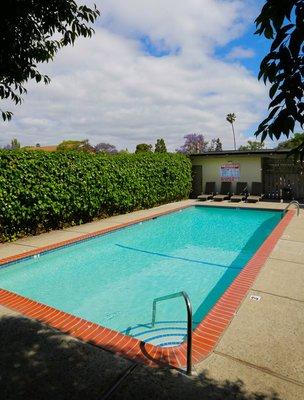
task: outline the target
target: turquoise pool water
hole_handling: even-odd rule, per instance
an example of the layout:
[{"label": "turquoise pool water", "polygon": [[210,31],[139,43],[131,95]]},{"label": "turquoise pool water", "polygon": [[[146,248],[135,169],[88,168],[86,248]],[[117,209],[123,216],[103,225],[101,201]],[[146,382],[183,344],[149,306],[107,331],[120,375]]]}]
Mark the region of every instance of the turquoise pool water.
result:
[{"label": "turquoise pool water", "polygon": [[201,321],[206,314],[231,283],[280,220],[281,212],[196,206],[189,208],[125,228],[75,244],[48,252],[0,268],[0,287],[14,292],[110,328],[132,335],[144,340],[165,346],[176,344],[183,340],[185,332],[186,311],[182,298],[173,299],[157,304],[157,325],[151,329],[152,302],[154,298],[183,290],[187,292],[192,302],[194,326]]}]

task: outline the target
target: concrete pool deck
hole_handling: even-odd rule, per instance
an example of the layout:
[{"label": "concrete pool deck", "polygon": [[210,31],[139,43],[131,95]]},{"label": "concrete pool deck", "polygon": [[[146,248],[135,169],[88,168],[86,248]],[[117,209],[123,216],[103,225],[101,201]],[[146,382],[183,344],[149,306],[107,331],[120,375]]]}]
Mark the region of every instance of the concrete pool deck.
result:
[{"label": "concrete pool deck", "polygon": [[[226,380],[232,382],[243,381],[245,390],[250,393],[259,391],[271,397],[271,391],[277,392],[278,398],[292,400],[304,398],[304,295],[303,287],[304,279],[304,212],[302,209],[299,217],[294,216],[270,255],[230,324],[209,356],[194,367],[198,376],[189,380],[197,383],[193,386],[184,378],[176,378],[174,374],[152,370],[139,366],[125,381],[112,398],[149,398],[141,391],[146,387],[150,394],[159,388],[167,394],[163,397],[156,393],[154,398],[196,398],[216,399],[225,397],[215,397],[213,393],[208,394],[203,386],[207,379],[211,386],[210,379],[222,386]],[[0,259],[65,240],[73,239],[84,233],[89,233],[149,216],[157,212],[164,212],[184,206],[198,203],[192,200],[165,205],[149,210],[144,210],[62,230],[22,239],[12,243],[0,245]],[[203,205],[282,209],[287,205],[278,203],[238,204],[225,202],[221,203],[204,202]],[[4,321],[12,312],[3,306],[0,312]],[[260,300],[256,301],[249,299],[252,294],[260,296]],[[115,362],[124,364],[129,362],[116,357]],[[113,367],[113,374],[118,376],[121,370]],[[105,352],[98,349],[101,359]],[[251,397],[239,397],[246,399]]]}]

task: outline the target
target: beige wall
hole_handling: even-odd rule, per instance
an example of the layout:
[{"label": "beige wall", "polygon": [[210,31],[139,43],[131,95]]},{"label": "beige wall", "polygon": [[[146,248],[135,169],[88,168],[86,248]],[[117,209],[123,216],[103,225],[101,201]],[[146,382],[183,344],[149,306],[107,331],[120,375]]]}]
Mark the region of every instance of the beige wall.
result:
[{"label": "beige wall", "polygon": [[[247,182],[249,187],[249,192],[251,189],[251,185],[254,181],[258,182],[262,182],[262,175],[261,156],[257,155],[251,156],[246,155],[242,156],[208,156],[192,156],[192,165],[202,165],[203,181],[203,191],[205,190],[205,186],[206,182],[212,181],[216,182],[216,191],[220,190],[221,181],[220,174],[220,166],[229,162],[235,162],[240,164],[240,177],[239,181],[243,182]],[[232,191],[235,191],[236,182],[232,182]]]}]

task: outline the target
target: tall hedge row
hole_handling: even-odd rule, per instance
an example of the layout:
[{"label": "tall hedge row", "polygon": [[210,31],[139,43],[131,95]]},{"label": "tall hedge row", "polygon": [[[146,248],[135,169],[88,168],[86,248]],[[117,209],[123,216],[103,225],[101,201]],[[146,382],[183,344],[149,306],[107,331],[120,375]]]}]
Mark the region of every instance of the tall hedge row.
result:
[{"label": "tall hedge row", "polygon": [[78,224],[90,221],[97,217],[107,216],[155,206],[164,203],[185,198],[189,194],[191,182],[191,164],[187,158],[178,154],[126,154],[111,156],[90,154],[75,152],[62,153],[58,152],[50,153],[39,151],[18,151],[0,150],[0,242],[11,240],[24,235],[36,233],[69,225]]}]

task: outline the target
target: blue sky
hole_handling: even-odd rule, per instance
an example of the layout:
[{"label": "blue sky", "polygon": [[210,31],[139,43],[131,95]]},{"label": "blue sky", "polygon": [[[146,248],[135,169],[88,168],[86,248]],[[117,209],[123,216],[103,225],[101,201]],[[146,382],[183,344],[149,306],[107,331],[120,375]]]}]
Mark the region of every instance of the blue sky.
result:
[{"label": "blue sky", "polygon": [[240,58],[238,60],[243,66],[249,70],[256,76],[258,76],[260,63],[264,56],[268,53],[270,45],[269,40],[265,39],[263,36],[255,35],[255,26],[253,23],[248,25],[245,33],[240,37],[228,43],[226,46],[217,48],[216,53],[217,57],[222,58],[220,59],[227,57],[231,51],[235,48],[240,48],[247,49],[252,51],[252,56]]},{"label": "blue sky", "polygon": [[[260,63],[264,56],[268,53],[270,46],[270,41],[259,35],[255,34],[256,29],[253,17],[248,23],[247,23],[243,33],[241,35],[224,46],[219,46],[214,49],[215,56],[221,59],[225,59],[229,62],[239,62],[253,74],[258,77]],[[138,34],[138,40],[140,41],[143,52],[153,57],[164,57],[178,54],[181,50],[181,47],[177,46],[171,48],[167,46],[164,38],[154,42],[148,35],[142,35]],[[229,57],[235,48],[244,50],[243,54],[239,53],[237,57]],[[257,0],[255,6],[257,12],[264,2],[260,0]]]},{"label": "blue sky", "polygon": [[[256,76],[258,75],[260,63],[264,56],[268,53],[270,45],[270,41],[259,35],[254,34],[256,30],[254,22],[248,24],[244,33],[239,37],[231,41],[226,46],[219,46],[215,48],[215,56],[221,59],[225,59],[231,62],[238,62],[250,71]],[[138,36],[138,37],[143,52],[153,57],[164,57],[178,54],[182,49],[178,46],[172,48],[168,47],[165,42],[165,39],[161,39],[157,41],[153,41],[148,35]],[[230,58],[230,54],[235,48],[244,50],[244,54],[239,54],[239,56],[235,58]]]},{"label": "blue sky", "polygon": [[164,39],[161,39],[154,43],[148,35],[143,35],[138,38],[139,41],[141,45],[142,50],[144,54],[149,55],[153,57],[164,57],[168,56],[177,55],[181,50],[182,49],[178,46],[174,47],[176,48],[171,48],[167,46]]},{"label": "blue sky", "polygon": [[134,149],[137,143],[145,142],[154,144],[158,138],[164,138],[169,149],[173,150],[182,144],[184,135],[191,133],[203,133],[208,141],[219,136],[226,149],[232,148],[233,142],[230,128],[225,119],[227,113],[235,112],[237,116],[236,126],[237,144],[241,145],[247,141],[267,112],[268,92],[263,83],[256,81],[260,62],[270,46],[266,40],[254,35],[254,21],[264,1],[258,0],[188,0],[184,3],[173,0],[86,0],[87,5],[96,1],[102,15],[95,25],[95,35],[90,39],[81,39],[72,47],[63,49],[53,62],[40,68],[52,78],[51,84],[47,86],[30,84],[23,105],[10,108],[15,112],[12,122],[0,125],[0,145],[6,144],[12,137],[16,137],[24,144],[55,144],[65,139],[88,139],[93,143],[108,142],[120,148]]}]

